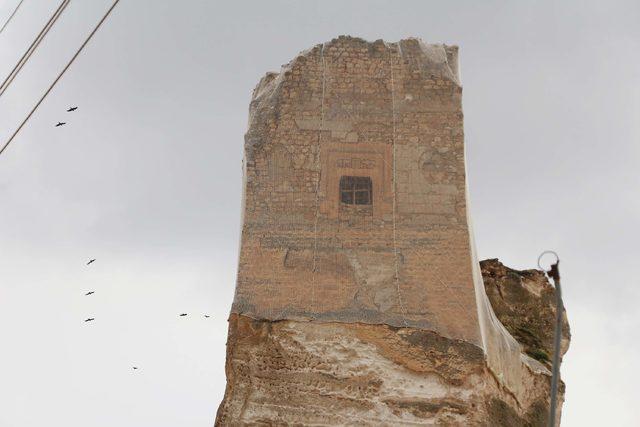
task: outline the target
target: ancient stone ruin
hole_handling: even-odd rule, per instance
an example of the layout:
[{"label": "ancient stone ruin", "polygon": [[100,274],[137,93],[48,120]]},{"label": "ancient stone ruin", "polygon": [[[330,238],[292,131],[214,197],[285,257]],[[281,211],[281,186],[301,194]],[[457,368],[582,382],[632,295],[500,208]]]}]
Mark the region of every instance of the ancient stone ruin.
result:
[{"label": "ancient stone ruin", "polygon": [[[548,415],[553,329],[553,288],[540,271],[512,271],[494,259],[478,263],[467,208],[462,105],[456,46],[426,44],[414,38],[392,43],[340,37],[302,52],[278,73],[268,73],[257,85],[251,102],[249,128],[245,138],[243,223],[236,293],[229,322],[226,393],[217,413],[216,425],[489,425],[494,426],[545,425]],[[563,351],[568,347],[569,333],[566,324]]]}]

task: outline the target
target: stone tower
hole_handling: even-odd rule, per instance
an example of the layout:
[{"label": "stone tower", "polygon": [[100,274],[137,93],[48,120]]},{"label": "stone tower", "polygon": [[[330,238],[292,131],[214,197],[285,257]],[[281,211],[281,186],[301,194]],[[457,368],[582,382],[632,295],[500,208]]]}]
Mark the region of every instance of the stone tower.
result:
[{"label": "stone tower", "polygon": [[231,313],[227,366],[228,386],[216,420],[219,424],[412,425],[428,422],[483,423],[491,418],[490,400],[497,399],[505,404],[505,412],[525,420],[532,405],[543,397],[527,390],[533,383],[548,381],[543,366],[521,354],[520,346],[497,320],[486,297],[468,218],[462,105],[456,46],[428,45],[414,38],[392,43],[340,37],[299,54],[278,73],[268,73],[253,91],[248,132],[245,137],[243,225],[236,293]]}]

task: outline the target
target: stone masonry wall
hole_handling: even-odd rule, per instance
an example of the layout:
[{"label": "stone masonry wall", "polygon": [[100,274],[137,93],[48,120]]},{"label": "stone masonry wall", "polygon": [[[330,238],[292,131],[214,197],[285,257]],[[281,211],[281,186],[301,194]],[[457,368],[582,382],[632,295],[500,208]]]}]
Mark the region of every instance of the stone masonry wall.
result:
[{"label": "stone masonry wall", "polygon": [[[255,89],[246,139],[244,214],[238,282],[233,312],[255,318],[377,323],[426,328],[448,336],[480,344],[466,217],[464,156],[460,85],[457,76],[457,48],[440,45],[428,45],[413,39],[391,44],[341,37],[301,53],[278,74],[269,73]],[[374,203],[368,211],[340,204],[339,181],[341,176],[364,176],[372,178]]]},{"label": "stone masonry wall", "polygon": [[[480,269],[468,217],[461,94],[456,47],[426,44],[413,38],[390,44],[342,36],[301,53],[277,73],[268,73],[254,90],[245,140],[243,218],[239,266],[227,348],[227,389],[217,415],[216,425],[453,425],[544,426],[549,404],[548,325],[552,318],[548,303],[553,291],[540,274],[517,272],[489,262]],[[341,198],[340,183],[347,178],[369,183],[371,204],[352,205]]]}]

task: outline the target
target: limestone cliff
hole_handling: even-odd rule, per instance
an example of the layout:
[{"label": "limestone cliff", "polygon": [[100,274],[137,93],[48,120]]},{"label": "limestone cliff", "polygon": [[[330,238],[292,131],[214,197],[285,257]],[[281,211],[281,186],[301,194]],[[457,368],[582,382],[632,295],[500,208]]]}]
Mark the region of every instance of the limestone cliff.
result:
[{"label": "limestone cliff", "polygon": [[[218,411],[216,425],[428,425],[545,426],[548,419],[550,372],[544,365],[523,354],[527,368],[525,388],[529,391],[520,401],[502,385],[488,367],[482,349],[465,341],[449,339],[430,331],[381,325],[256,320],[243,316],[231,314],[226,371],[228,380],[225,398]],[[521,343],[525,352],[547,364],[547,358],[538,356],[541,351],[550,356],[555,311],[553,307],[554,289],[539,270],[513,271],[493,259],[480,262],[487,292],[499,318]],[[568,324],[566,324],[563,353],[569,342]]]}]

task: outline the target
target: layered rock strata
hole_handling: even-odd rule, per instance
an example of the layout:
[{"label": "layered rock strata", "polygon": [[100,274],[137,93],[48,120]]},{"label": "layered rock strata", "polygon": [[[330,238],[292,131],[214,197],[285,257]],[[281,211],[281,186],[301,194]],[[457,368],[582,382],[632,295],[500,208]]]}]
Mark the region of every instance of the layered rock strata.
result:
[{"label": "layered rock strata", "polygon": [[[522,353],[522,360],[526,367],[523,386],[529,391],[519,399],[504,386],[487,365],[483,349],[464,341],[449,339],[427,330],[379,325],[256,320],[245,316],[231,314],[226,369],[228,381],[225,396],[217,415],[217,425],[377,425],[381,426],[418,425],[546,426],[548,421],[550,371],[542,364]],[[497,311],[499,318],[505,321],[510,329],[526,328],[524,347],[527,353],[543,350],[547,354],[553,350],[546,344],[530,346],[529,342],[546,342],[547,328],[534,326],[554,323],[555,311],[539,305],[542,299],[553,298],[553,289],[541,272],[534,270],[521,272],[509,269],[496,260],[481,261],[487,288],[501,288],[502,296],[497,292],[491,300],[514,308]],[[564,342],[568,345],[568,324]]]},{"label": "layered rock strata", "polygon": [[[546,277],[544,273],[538,270],[530,270],[518,271],[505,266],[497,259],[489,259],[480,262],[485,289],[493,310],[500,321],[514,338],[521,344],[524,353],[551,368],[551,362],[553,358],[553,347],[555,320],[555,290]],[[561,347],[561,358],[568,349],[570,340],[569,324],[565,313],[563,324]]]}]

